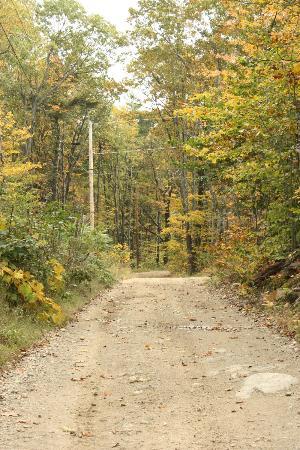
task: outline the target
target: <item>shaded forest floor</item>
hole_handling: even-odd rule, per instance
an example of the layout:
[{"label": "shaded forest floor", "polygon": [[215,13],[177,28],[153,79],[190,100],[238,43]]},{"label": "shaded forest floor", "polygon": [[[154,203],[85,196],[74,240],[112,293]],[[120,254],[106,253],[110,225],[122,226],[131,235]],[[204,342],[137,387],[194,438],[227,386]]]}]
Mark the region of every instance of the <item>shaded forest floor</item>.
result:
[{"label": "shaded forest floor", "polygon": [[300,309],[299,304],[292,304],[282,299],[271,303],[267,300],[270,295],[274,296],[273,291],[264,291],[260,292],[254,291],[250,291],[246,295],[240,287],[235,284],[225,283],[221,283],[215,280],[210,288],[212,292],[218,292],[219,296],[227,301],[241,312],[250,316],[257,324],[274,330],[278,333],[300,343]]},{"label": "shaded forest floor", "polygon": [[256,320],[271,328],[276,328],[279,333],[300,341],[300,251],[295,251],[286,258],[278,260],[262,267],[254,275],[250,283],[246,284],[242,282],[230,282],[231,274],[223,276],[221,282],[218,273],[218,267],[210,271],[216,275],[212,277],[214,281],[214,289],[218,289],[220,295],[230,301],[240,309],[252,314]]}]

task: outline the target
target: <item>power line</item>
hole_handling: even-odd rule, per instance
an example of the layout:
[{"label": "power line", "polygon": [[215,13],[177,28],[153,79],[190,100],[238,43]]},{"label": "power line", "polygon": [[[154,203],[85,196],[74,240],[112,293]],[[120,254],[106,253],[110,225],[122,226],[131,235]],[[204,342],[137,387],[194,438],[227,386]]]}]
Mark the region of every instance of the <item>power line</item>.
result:
[{"label": "power line", "polygon": [[[121,153],[119,152],[110,152],[108,151],[99,153],[93,152],[94,156],[105,155],[118,154],[121,156],[128,153],[144,153],[157,151],[166,150],[166,148],[164,147],[159,147],[161,148],[152,149],[154,148],[138,149],[125,151]],[[85,173],[89,173],[89,169],[86,169],[83,167],[74,166],[73,169],[76,170],[80,170],[80,171]],[[73,156],[69,155],[72,159],[75,164],[77,165],[80,161],[75,159]],[[169,150],[177,149],[177,147],[168,147]],[[95,174],[98,174],[98,170],[94,171]]]},{"label": "power line", "polygon": [[116,151],[111,151],[113,152],[108,151],[99,153],[94,153],[94,155],[104,155],[108,154],[109,155],[114,154],[118,154],[120,155],[130,153],[143,153],[159,151],[164,150],[170,150],[177,149],[177,147],[172,147],[164,148],[166,147],[162,147],[160,148],[148,148],[144,149],[126,150],[122,151],[124,152]]}]

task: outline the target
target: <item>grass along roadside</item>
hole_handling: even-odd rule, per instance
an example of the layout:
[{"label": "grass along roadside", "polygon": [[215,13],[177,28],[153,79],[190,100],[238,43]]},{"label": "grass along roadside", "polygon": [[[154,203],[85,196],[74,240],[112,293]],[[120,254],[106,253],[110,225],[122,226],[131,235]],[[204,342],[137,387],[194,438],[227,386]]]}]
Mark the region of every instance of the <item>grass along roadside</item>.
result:
[{"label": "grass along roadside", "polygon": [[[32,346],[40,341],[47,333],[55,328],[55,327],[47,322],[38,320],[28,313],[24,312],[23,308],[10,308],[6,302],[2,300],[0,294],[0,369],[4,367],[9,362],[14,360],[19,357]],[[109,284],[105,284],[98,280],[96,280],[91,283],[73,287],[65,297],[60,299],[59,303],[62,307],[65,317],[65,323],[72,320],[76,314],[83,306],[87,304],[97,295],[110,286]],[[115,276],[122,275],[119,271],[115,270]]]}]

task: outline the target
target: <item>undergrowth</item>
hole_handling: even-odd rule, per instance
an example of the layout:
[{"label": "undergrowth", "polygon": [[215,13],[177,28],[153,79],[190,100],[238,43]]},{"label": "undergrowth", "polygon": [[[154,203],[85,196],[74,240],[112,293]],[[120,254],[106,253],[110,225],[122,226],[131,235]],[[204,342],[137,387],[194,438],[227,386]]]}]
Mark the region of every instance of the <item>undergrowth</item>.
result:
[{"label": "undergrowth", "polygon": [[238,282],[233,283],[230,277],[218,274],[215,270],[209,270],[213,280],[213,285],[225,293],[228,299],[248,313],[257,315],[261,315],[262,322],[266,327],[275,328],[282,334],[295,339],[300,343],[300,303],[296,301],[291,302],[284,294],[284,289],[273,289],[266,286],[263,288],[258,289],[253,286]]},{"label": "undergrowth", "polygon": [[[50,322],[40,320],[20,307],[10,307],[3,299],[3,291],[0,295],[0,367],[2,367],[8,362],[18,357],[33,345],[39,343],[46,334],[58,326]],[[79,286],[73,286],[67,294],[57,300],[61,306],[64,316],[64,321],[62,325],[73,319],[76,313],[95,296],[111,286],[113,282],[113,278],[108,282],[104,282],[98,279],[90,283],[84,283]]]}]

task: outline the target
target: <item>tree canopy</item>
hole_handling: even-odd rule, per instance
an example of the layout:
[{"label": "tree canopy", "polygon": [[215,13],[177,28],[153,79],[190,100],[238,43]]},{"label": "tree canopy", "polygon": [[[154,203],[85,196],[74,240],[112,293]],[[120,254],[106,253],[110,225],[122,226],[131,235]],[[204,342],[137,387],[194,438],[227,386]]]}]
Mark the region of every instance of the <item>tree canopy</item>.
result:
[{"label": "tree canopy", "polygon": [[[300,231],[299,226],[300,110],[299,87],[300,76],[299,33],[300,4],[295,0],[140,0],[136,8],[130,9],[129,30],[125,37],[100,16],[88,14],[77,0],[0,0],[0,249],[1,275],[12,288],[12,298],[45,298],[55,291],[51,273],[59,286],[61,280],[88,279],[103,262],[99,255],[110,241],[114,248],[113,255],[127,261],[130,257],[132,268],[167,267],[176,272],[196,273],[212,265],[235,279],[251,283],[261,266],[288,256],[299,247]],[[96,232],[89,229],[88,176],[88,119],[94,122],[94,178],[96,217]],[[122,53],[131,55],[128,70],[131,79],[118,84],[110,75],[110,69]],[[126,105],[120,106],[119,96],[133,87],[138,96]],[[18,285],[18,275],[31,287],[32,295]],[[31,277],[43,285],[43,295]],[[90,258],[90,267],[84,267],[85,258]]]}]

